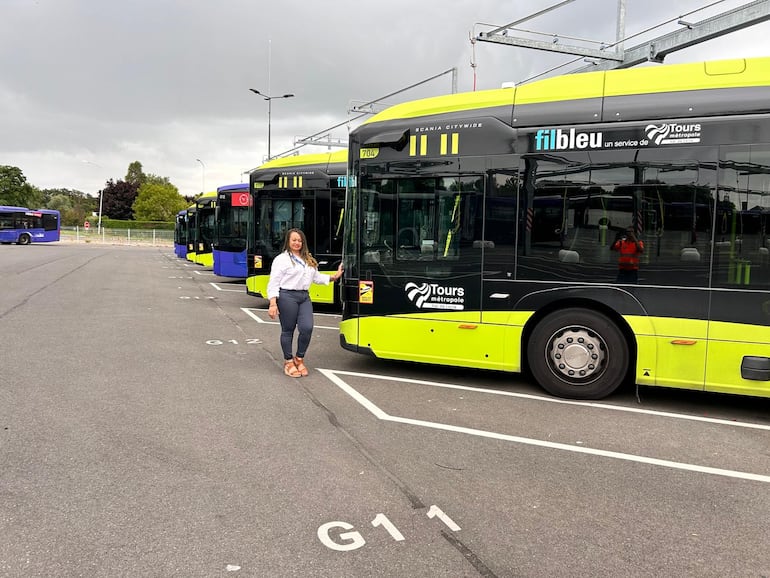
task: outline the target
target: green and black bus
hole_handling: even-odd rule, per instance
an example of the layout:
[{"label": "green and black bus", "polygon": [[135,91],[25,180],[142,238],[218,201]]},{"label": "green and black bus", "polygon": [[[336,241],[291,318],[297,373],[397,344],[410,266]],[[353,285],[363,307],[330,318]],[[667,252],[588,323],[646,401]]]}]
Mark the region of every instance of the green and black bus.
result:
[{"label": "green and black bus", "polygon": [[186,249],[184,257],[189,261],[194,263],[197,247],[196,237],[197,209],[197,204],[194,203],[186,209],[185,221],[186,229]]},{"label": "green and black bus", "polygon": [[[347,173],[347,150],[336,152],[300,155],[271,160],[250,173],[250,187],[252,198],[252,208],[248,225],[247,253],[248,275],[246,282],[248,294],[265,297],[273,258],[282,251],[286,232],[293,228],[300,228],[306,235],[309,249],[319,263],[319,271],[331,274],[337,270],[342,256],[342,232]],[[314,303],[331,304],[339,303],[339,296],[334,284],[323,286],[313,284],[310,289],[310,298]]]},{"label": "green and black bus", "polygon": [[[393,106],[369,119],[351,133],[349,149],[349,187],[345,216],[342,346],[349,350],[388,359],[528,373],[550,394],[592,400],[606,396],[625,383],[770,397],[770,57],[606,71],[561,76],[511,88],[431,98]],[[620,280],[615,240],[632,233],[643,245],[635,284]]]},{"label": "green and black bus", "polygon": [[188,260],[206,267],[213,268],[213,246],[215,223],[215,212],[217,200],[217,191],[203,193],[195,201],[195,205],[188,209]]}]

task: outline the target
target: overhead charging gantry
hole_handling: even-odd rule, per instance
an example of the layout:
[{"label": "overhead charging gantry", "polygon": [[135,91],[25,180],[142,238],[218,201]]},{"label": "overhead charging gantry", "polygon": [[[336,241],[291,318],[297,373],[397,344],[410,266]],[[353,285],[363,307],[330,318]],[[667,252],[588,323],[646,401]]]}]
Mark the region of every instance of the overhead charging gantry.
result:
[{"label": "overhead charging gantry", "polygon": [[[480,41],[574,55],[589,60],[589,65],[570,71],[574,73],[632,67],[645,62],[662,63],[667,55],[703,42],[770,20],[770,0],[758,0],[697,22],[688,22],[685,17],[701,10],[696,10],[664,23],[677,22],[682,28],[678,30],[641,43],[624,50],[625,18],[626,0],[618,0],[616,41],[610,43],[574,38],[557,34],[531,33],[549,37],[549,41],[513,36],[512,33],[521,32],[517,27],[525,22],[571,3],[576,0],[565,0],[521,19],[479,34],[471,38],[471,42]],[[583,42],[586,46],[564,44],[563,39]],[[651,31],[649,29],[635,36]],[[591,45],[600,46],[595,49]]]}]

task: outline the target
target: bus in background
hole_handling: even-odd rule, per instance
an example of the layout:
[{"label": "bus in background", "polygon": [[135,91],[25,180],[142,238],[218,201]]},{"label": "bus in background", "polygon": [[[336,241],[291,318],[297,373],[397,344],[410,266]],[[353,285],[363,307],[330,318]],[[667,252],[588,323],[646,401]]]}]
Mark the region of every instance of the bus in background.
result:
[{"label": "bus in background", "polygon": [[60,212],[56,210],[43,209],[33,210],[24,207],[6,206],[0,206],[0,243],[7,244],[15,243],[21,245],[44,242],[54,242],[60,240],[60,231],[61,223]]},{"label": "bus in background", "polygon": [[[306,234],[309,250],[318,261],[319,271],[331,274],[338,269],[342,252],[342,231],[346,184],[347,150],[329,153],[311,154],[274,159],[254,170],[249,176],[253,207],[249,214],[247,247],[248,267],[247,290],[249,294],[265,297],[273,258],[282,251],[286,233],[289,229],[299,228]],[[313,284],[310,289],[311,300],[316,303],[331,304],[340,302],[334,284],[323,286]]]},{"label": "bus in background", "polygon": [[770,57],[594,72],[556,77],[512,88],[451,95],[396,105],[370,118],[350,134],[348,195],[345,209],[342,348],[382,358],[530,374],[546,391],[558,396],[587,399],[605,398],[623,383],[770,397],[770,244],[766,222],[770,211]]},{"label": "bus in background", "polygon": [[175,221],[174,240],[174,244],[175,254],[180,258],[185,258],[187,251],[187,210],[182,210],[177,213]]},{"label": "bus in background", "polygon": [[187,246],[185,254],[185,258],[189,261],[194,263],[196,254],[197,244],[196,240],[197,228],[197,205],[194,204],[187,208],[185,217],[186,225],[186,232]]},{"label": "bus in background", "polygon": [[213,268],[213,260],[212,245],[214,234],[215,211],[217,198],[217,192],[206,192],[197,198],[195,204],[195,217],[193,230],[194,250],[192,261],[205,267],[209,267]]},{"label": "bus in background", "polygon": [[251,197],[249,193],[249,183],[220,186],[217,190],[217,199],[215,211],[215,220],[213,246],[213,270],[216,275],[243,279],[247,278],[247,261],[246,240],[248,221],[248,215],[251,205]]}]

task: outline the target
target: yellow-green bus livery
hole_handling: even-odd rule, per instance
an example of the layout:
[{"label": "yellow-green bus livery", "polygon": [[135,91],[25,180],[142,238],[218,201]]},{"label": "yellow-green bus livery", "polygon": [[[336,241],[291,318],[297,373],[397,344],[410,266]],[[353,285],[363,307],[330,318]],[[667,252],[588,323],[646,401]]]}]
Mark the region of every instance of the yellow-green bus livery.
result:
[{"label": "yellow-green bus livery", "polygon": [[203,193],[195,201],[196,212],[195,213],[195,224],[191,241],[194,247],[192,261],[205,267],[213,268],[213,249],[212,244],[214,239],[215,221],[215,213],[217,201],[217,191]]},{"label": "yellow-green bus livery", "polygon": [[350,133],[349,186],[345,215],[343,310],[340,337],[343,348],[383,358],[531,374],[546,391],[559,396],[597,400],[626,383],[770,397],[770,58],[752,58],[566,75],[512,88],[444,96],[399,104],[376,115]]},{"label": "yellow-green bus livery", "polygon": [[[336,271],[342,257],[342,232],[347,166],[347,150],[336,152],[300,155],[275,159],[264,164],[250,173],[250,189],[252,197],[252,208],[248,225],[247,252],[248,277],[246,281],[248,294],[266,297],[272,259],[282,251],[286,232],[292,228],[299,228],[305,233],[310,251],[318,261],[319,271],[331,274]],[[331,304],[339,303],[339,296],[334,284],[323,286],[313,284],[310,289],[310,298],[314,303]]]}]

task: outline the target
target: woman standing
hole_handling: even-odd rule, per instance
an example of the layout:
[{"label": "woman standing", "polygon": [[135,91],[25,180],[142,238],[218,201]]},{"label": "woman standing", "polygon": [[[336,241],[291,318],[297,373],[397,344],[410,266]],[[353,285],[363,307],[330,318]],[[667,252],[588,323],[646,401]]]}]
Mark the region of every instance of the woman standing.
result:
[{"label": "woman standing", "polygon": [[[308,371],[303,361],[311,339],[313,327],[313,309],[309,294],[309,288],[312,283],[327,285],[338,280],[342,275],[343,269],[341,263],[336,273],[329,275],[319,274],[317,262],[308,250],[305,234],[299,229],[293,228],[287,232],[282,252],[273,260],[267,291],[269,302],[268,314],[272,320],[280,313],[281,336],[280,341],[285,361],[284,374],[295,378],[308,375]],[[295,328],[298,332],[296,355],[293,355],[293,341]]]}]

